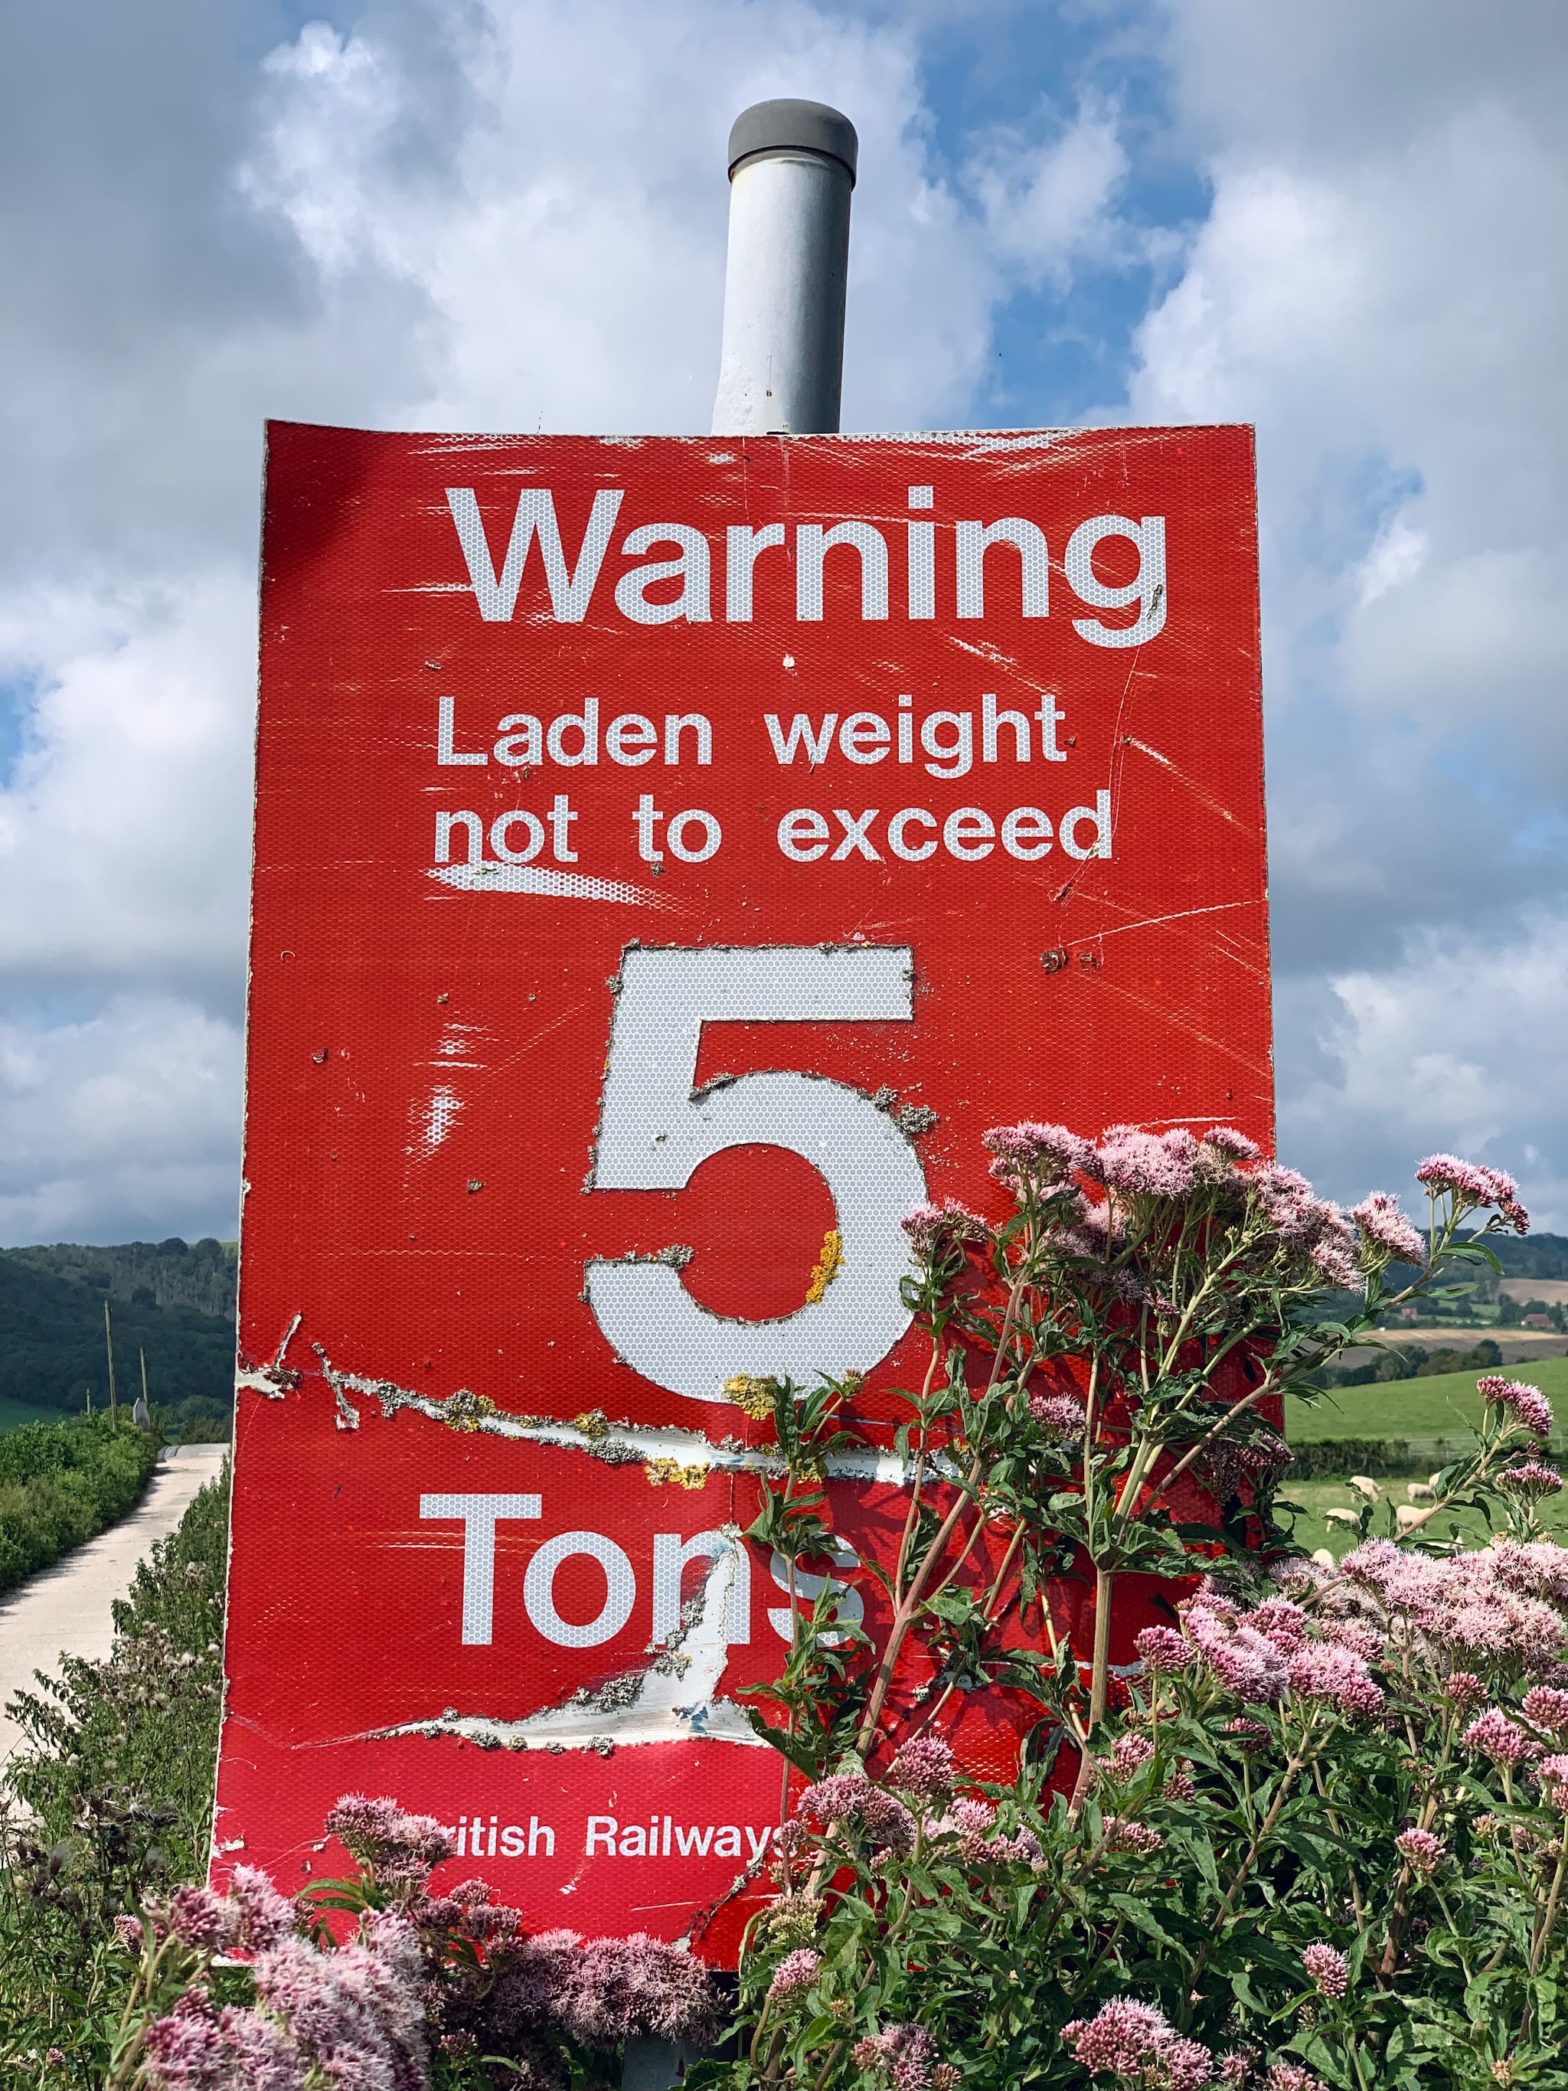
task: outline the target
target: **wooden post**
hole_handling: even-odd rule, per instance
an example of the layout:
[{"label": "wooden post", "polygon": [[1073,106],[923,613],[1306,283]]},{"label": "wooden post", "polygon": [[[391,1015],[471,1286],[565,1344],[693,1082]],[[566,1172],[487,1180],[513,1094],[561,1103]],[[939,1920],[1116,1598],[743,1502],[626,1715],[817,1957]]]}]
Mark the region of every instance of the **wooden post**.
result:
[{"label": "wooden post", "polygon": [[117,1395],[112,1342],[112,1324],[109,1300],[106,1296],[104,1303],[104,1314],[109,1397],[109,1410],[113,1424],[117,1427]]}]

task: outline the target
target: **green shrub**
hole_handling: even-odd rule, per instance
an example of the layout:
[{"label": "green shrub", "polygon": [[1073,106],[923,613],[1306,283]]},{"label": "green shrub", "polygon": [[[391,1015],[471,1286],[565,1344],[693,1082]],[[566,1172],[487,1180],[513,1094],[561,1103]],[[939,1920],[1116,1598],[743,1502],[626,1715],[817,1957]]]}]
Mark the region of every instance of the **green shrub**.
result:
[{"label": "green shrub", "polygon": [[210,1834],[221,1684],[221,1640],[227,1552],[228,1474],[196,1496],[177,1530],[155,1546],[114,1611],[116,1639],[106,1660],[65,1659],[59,1676],[13,1702],[26,1739],[4,1775],[11,1794],[0,1794],[0,2091],[35,2091],[38,2057],[54,2046],[69,2053],[48,2084],[86,2091],[100,2082],[136,1962],[117,1940],[112,1920],[141,1906],[149,1894],[202,1877]]},{"label": "green shrub", "polygon": [[157,1441],[146,1432],[101,1416],[30,1424],[0,1436],[0,1593],[10,1588],[123,1517],[136,1504],[157,1462]]}]

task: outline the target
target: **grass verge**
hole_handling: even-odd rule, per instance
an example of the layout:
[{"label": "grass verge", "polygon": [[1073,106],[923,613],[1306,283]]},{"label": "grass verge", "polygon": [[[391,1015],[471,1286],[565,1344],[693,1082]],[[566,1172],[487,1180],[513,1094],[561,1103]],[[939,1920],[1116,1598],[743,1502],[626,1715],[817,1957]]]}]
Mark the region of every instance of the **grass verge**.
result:
[{"label": "grass verge", "polygon": [[7,1590],[122,1518],[136,1504],[157,1462],[156,1438],[128,1423],[97,1417],[31,1422],[0,1437],[0,1593]]},{"label": "grass verge", "polygon": [[[103,1662],[66,1658],[58,1676],[15,1702],[27,1739],[5,1774],[8,1792],[0,1793],[0,2091],[91,2091],[100,2080],[134,1960],[116,1941],[112,1921],[170,1884],[203,1876],[209,1840],[221,1681],[221,1644],[227,1544],[228,1469],[196,1496],[176,1531],[157,1544],[114,1609],[116,1642]],[[65,2059],[45,2066],[55,2047]]]}]

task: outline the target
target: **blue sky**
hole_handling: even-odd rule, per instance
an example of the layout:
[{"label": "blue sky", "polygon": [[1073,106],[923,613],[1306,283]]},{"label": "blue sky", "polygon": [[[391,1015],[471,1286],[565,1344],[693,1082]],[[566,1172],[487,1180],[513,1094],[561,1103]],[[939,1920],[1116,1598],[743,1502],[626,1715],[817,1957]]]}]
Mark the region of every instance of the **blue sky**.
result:
[{"label": "blue sky", "polygon": [[1560,229],[1568,219],[1568,18],[1557,0],[1514,0],[1506,38],[1474,0],[1322,0],[1310,10],[1235,0],[911,0],[899,7],[718,0],[365,0],[358,5],[152,0],[134,10],[62,0],[8,13],[0,35],[0,258],[9,290],[0,321],[0,1240],[232,1234],[236,1194],[259,428],[265,414],[390,426],[702,429],[711,403],[724,256],[723,138],[738,108],[768,92],[836,100],[860,126],[845,426],[1247,419],[1258,425],[1281,1149],[1337,1196],[1400,1183],[1417,1154],[1449,1145],[1516,1169],[1542,1217],[1568,1229],[1568,818],[1568,532],[1568,287]]}]

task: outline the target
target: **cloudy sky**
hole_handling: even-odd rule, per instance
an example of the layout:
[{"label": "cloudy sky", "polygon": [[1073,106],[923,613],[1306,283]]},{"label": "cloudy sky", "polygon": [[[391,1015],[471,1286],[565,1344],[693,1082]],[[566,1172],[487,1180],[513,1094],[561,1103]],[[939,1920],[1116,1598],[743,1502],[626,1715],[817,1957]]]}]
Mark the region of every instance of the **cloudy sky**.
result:
[{"label": "cloudy sky", "polygon": [[264,415],[400,427],[703,431],[711,408],[722,285],[727,124],[748,101],[782,93],[835,101],[859,126],[845,428],[1247,419],[1259,429],[1281,1150],[1337,1195],[1404,1180],[1413,1157],[1441,1144],[1516,1168],[1544,1222],[1568,1229],[1568,729],[1568,268],[1568,11],[1556,0],[1313,0],[1311,8],[1231,0],[910,0],[890,7],[783,0],[138,0],[16,0],[0,29],[0,670],[0,1242],[235,1232],[260,427]]}]

